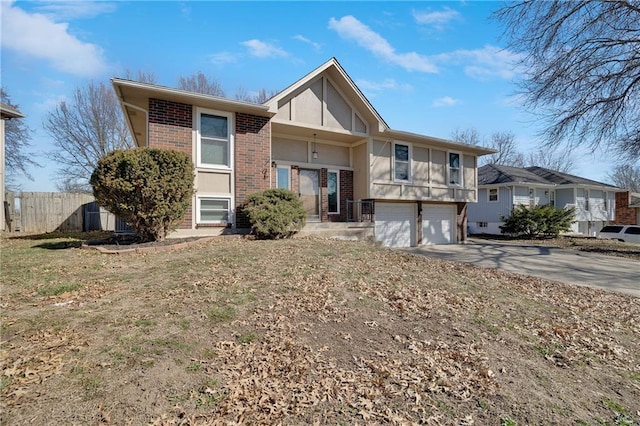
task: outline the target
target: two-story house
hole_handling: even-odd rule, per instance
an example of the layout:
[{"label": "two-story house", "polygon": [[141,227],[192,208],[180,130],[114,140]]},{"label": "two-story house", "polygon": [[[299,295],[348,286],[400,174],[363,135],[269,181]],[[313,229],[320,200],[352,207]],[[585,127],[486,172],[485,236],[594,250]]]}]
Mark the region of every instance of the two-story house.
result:
[{"label": "two-story house", "polygon": [[466,239],[467,205],[477,200],[477,157],[494,152],[489,149],[391,129],[336,60],[332,58],[263,104],[255,104],[180,90],[157,85],[119,79],[111,80],[137,146],[179,150],[190,155],[196,168],[195,181],[196,192],[192,200],[192,207],[178,230],[181,235],[204,235],[230,228],[247,228],[249,224],[241,208],[248,194],[268,188],[287,188],[299,194],[306,209],[308,222],[344,222],[368,213],[373,221],[376,240],[387,246],[414,246],[423,244],[452,243]]},{"label": "two-story house", "polygon": [[620,189],[614,186],[584,178],[539,167],[521,168],[489,164],[478,168],[478,202],[469,206],[468,216],[469,232],[473,234],[501,234],[499,226],[503,224],[502,217],[509,217],[514,206],[523,205],[533,206],[540,205],[552,205],[558,208],[576,207],[576,221],[572,226],[571,233],[593,236],[605,225],[614,220],[616,207],[615,195]]}]

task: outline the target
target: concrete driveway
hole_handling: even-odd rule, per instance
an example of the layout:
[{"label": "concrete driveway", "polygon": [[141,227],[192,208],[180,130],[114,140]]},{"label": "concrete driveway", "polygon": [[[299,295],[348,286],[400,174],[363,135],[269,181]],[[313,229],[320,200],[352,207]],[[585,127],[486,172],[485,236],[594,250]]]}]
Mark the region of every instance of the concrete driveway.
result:
[{"label": "concrete driveway", "polygon": [[534,276],[562,282],[589,286],[629,294],[640,298],[640,264],[637,260],[580,252],[567,249],[477,241],[473,241],[466,244],[426,246],[403,249],[409,252],[426,256],[466,263],[470,263],[483,267],[500,269],[505,271]]}]

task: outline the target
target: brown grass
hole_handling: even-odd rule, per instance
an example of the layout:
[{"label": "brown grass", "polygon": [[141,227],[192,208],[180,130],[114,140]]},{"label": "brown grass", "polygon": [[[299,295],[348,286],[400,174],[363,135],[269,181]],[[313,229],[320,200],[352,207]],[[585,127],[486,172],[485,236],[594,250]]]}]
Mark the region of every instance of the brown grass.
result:
[{"label": "brown grass", "polygon": [[509,418],[520,424],[632,424],[640,421],[640,300],[634,297],[413,256],[363,243],[313,239],[277,241],[216,240],[173,251],[111,256],[77,248],[80,239],[57,236],[48,239],[2,238],[2,289],[1,424],[383,424],[506,424]]}]

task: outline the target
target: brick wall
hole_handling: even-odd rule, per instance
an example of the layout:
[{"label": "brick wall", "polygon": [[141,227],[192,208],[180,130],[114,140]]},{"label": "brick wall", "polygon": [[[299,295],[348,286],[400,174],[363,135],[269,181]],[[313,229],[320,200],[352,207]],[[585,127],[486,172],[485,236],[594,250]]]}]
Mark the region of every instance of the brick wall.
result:
[{"label": "brick wall", "polygon": [[632,208],[628,207],[630,199],[630,191],[624,192],[619,192],[615,194],[615,214],[614,223],[621,224],[633,225],[637,225],[637,215],[636,208]]},{"label": "brick wall", "polygon": [[340,221],[347,221],[347,205],[346,200],[354,200],[353,189],[353,171],[347,170],[341,170],[340,173],[340,216],[339,214]]},{"label": "brick wall", "polygon": [[269,118],[242,113],[236,113],[235,158],[235,171],[236,226],[240,228],[246,228],[250,226],[247,217],[242,208],[247,196],[256,191],[269,189],[270,185],[269,179],[271,166],[270,143],[270,123]]},{"label": "brick wall", "polygon": [[[148,139],[150,148],[156,148],[181,151],[192,158],[192,138],[193,116],[193,109],[192,105],[156,99],[149,99],[149,120]],[[190,229],[192,225],[193,208],[189,208],[179,228],[184,229]]]}]

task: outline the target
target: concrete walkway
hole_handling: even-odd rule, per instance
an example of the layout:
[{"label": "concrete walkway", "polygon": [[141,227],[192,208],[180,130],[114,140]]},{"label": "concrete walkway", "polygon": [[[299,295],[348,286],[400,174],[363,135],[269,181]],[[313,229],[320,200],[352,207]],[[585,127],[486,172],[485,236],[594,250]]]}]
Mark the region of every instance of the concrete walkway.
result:
[{"label": "concrete walkway", "polygon": [[483,267],[500,269],[505,271],[534,276],[557,281],[600,288],[607,290],[620,292],[640,297],[640,263],[636,260],[576,251],[567,249],[488,242],[475,240],[466,244],[426,246],[403,249],[411,253],[448,260],[473,264]]}]

